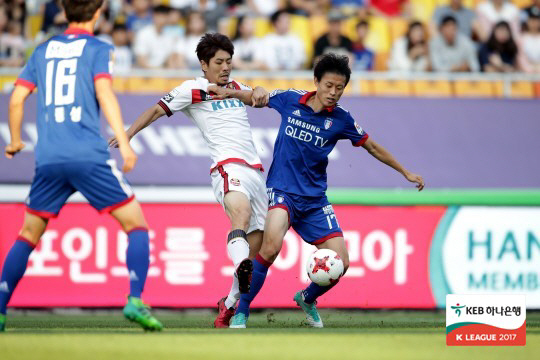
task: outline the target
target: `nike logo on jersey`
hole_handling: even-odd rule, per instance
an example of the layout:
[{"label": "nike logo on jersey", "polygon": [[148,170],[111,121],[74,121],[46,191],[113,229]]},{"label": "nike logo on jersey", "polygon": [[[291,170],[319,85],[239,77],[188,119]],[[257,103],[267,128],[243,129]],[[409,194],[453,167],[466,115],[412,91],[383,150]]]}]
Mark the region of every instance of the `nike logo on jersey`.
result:
[{"label": "nike logo on jersey", "polygon": [[237,99],[225,99],[227,100],[212,101],[211,103],[213,112],[214,111],[222,110],[224,109],[237,108],[241,108],[245,107],[245,106],[242,101],[241,101]]},{"label": "nike logo on jersey", "polygon": [[301,117],[301,115],[300,110],[295,110],[293,113],[293,115],[300,117]]}]

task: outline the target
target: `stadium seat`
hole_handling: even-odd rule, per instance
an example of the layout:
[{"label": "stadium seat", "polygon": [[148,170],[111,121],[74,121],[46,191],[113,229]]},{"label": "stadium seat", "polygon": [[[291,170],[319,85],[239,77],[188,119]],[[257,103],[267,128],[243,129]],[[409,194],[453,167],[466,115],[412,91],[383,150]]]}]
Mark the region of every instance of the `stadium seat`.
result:
[{"label": "stadium seat", "polygon": [[356,32],[356,26],[359,20],[357,17],[351,17],[346,20],[342,22],[342,31],[343,35],[347,37],[353,41],[353,42],[356,41],[357,37]]},{"label": "stadium seat", "polygon": [[454,92],[456,96],[461,97],[496,97],[495,85],[491,82],[487,81],[473,81],[459,80],[454,82]]},{"label": "stadium seat", "polygon": [[306,61],[305,65],[308,67],[310,66],[312,61],[314,50],[314,44],[312,40],[312,36],[310,30],[310,23],[307,17],[303,16],[295,15],[291,15],[291,32],[295,33],[303,41],[306,55]]},{"label": "stadium seat", "polygon": [[428,97],[451,97],[453,93],[452,92],[452,88],[450,82],[442,80],[438,81],[432,81],[416,80],[412,82],[413,92],[415,96]]},{"label": "stadium seat", "polygon": [[391,19],[389,23],[390,29],[390,42],[392,43],[397,39],[405,35],[407,31],[408,25],[408,21],[402,18],[394,18],[396,19]]},{"label": "stadium seat", "polygon": [[389,52],[379,52],[375,54],[374,66],[374,70],[379,71],[386,71],[388,66],[388,59],[390,55]]},{"label": "stadium seat", "polygon": [[530,0],[512,0],[512,3],[519,8],[522,9],[531,5],[532,1]]},{"label": "stadium seat", "polygon": [[227,34],[224,34],[230,37],[228,38],[233,38],[235,34],[238,21],[238,18],[232,16],[227,18],[227,24],[225,27],[227,30]]},{"label": "stadium seat", "polygon": [[12,89],[16,80],[17,80],[17,76],[0,76],[0,92],[9,93]]},{"label": "stadium seat", "polygon": [[165,78],[157,77],[130,77],[127,82],[127,89],[132,93],[157,93],[161,94],[166,92],[170,90],[169,85],[169,79]]},{"label": "stadium seat", "polygon": [[113,90],[117,93],[123,93],[127,92],[127,88],[126,84],[127,82],[127,78],[123,77],[114,76],[113,79]]},{"label": "stadium seat", "polygon": [[313,43],[321,36],[327,32],[328,28],[328,24],[325,16],[321,15],[314,15],[309,18],[309,22],[310,30],[312,41]]},{"label": "stadium seat", "polygon": [[314,83],[312,79],[291,79],[290,84],[291,82],[291,87],[296,89],[310,91],[314,91],[315,87]]},{"label": "stadium seat", "polygon": [[375,80],[372,82],[373,88],[373,94],[377,96],[412,96],[412,91],[411,82],[406,80]]},{"label": "stadium seat", "polygon": [[28,16],[26,24],[27,28],[26,27],[27,33],[31,39],[34,39],[38,33],[41,29],[43,21],[43,15],[39,14],[35,14],[37,15],[32,15]]},{"label": "stadium seat", "polygon": [[534,91],[536,98],[540,98],[540,82],[536,82],[538,83],[534,83]]},{"label": "stadium seat", "polygon": [[409,1],[411,8],[412,16],[413,18],[421,21],[426,24],[430,21],[433,13],[437,5],[436,0],[411,0]]},{"label": "stadium seat", "polygon": [[255,36],[258,37],[263,37],[272,31],[272,26],[270,22],[267,18],[261,17],[259,17],[254,19],[255,29]]},{"label": "stadium seat", "polygon": [[369,96],[373,94],[372,85],[371,81],[367,80],[359,80],[358,83],[358,90],[360,95],[365,96]]},{"label": "stadium seat", "polygon": [[369,32],[366,41],[366,46],[372,49],[377,53],[382,52],[388,52],[391,50],[390,31],[389,27],[388,22],[385,18],[376,17],[372,17],[369,21]]},{"label": "stadium seat", "polygon": [[532,82],[520,81],[516,82],[512,82],[511,87],[511,92],[510,97],[515,98],[533,98],[534,96],[534,87]]}]

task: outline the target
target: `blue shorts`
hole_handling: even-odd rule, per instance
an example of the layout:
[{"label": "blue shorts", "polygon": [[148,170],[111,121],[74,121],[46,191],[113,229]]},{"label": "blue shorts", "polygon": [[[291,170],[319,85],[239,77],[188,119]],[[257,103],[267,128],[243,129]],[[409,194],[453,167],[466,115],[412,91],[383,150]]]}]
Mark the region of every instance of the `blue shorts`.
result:
[{"label": "blue shorts", "polygon": [[332,206],[326,196],[318,197],[305,197],[293,194],[289,194],[279,190],[271,188],[267,189],[269,198],[269,210],[276,208],[283,208],[288,212],[289,218],[289,225],[308,243],[314,245],[320,244],[334,237],[343,237],[342,229],[340,227]]},{"label": "blue shorts", "polygon": [[77,191],[81,192],[91,205],[100,212],[109,212],[129,202],[134,198],[132,189],[116,165],[116,161],[111,159],[105,163],[75,162],[50,164],[37,167],[28,198],[26,199],[27,211],[32,214],[45,218],[51,218],[56,217],[68,198]]}]

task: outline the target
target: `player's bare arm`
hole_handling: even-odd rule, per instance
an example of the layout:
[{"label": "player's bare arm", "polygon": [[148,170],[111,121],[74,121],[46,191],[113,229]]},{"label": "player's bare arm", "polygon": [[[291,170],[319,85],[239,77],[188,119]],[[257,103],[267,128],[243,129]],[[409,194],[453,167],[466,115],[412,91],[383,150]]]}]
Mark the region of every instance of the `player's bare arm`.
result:
[{"label": "player's bare arm", "polygon": [[129,144],[128,138],[124,130],[123,122],[119,104],[112,88],[112,83],[110,79],[104,78],[100,78],[95,81],[96,96],[106,118],[114,133],[118,143],[120,152],[124,162],[123,167],[123,172],[128,172],[133,169],[137,160],[137,157]]},{"label": "player's bare arm", "polygon": [[[139,132],[164,115],[166,114],[163,108],[156,104],[148,109],[139,116],[136,120],[129,128],[126,132],[127,136],[129,140],[135,136]],[[115,136],[109,139],[109,147],[118,147],[118,142]]]},{"label": "player's bare arm", "polygon": [[368,152],[371,155],[380,161],[393,168],[400,173],[409,181],[417,184],[416,186],[420,192],[424,188],[425,184],[422,176],[415,174],[410,172],[406,169],[395,159],[393,155],[382,146],[370,138],[368,138],[366,142],[362,145]]},{"label": "player's bare arm", "polygon": [[216,99],[234,98],[238,99],[247,105],[258,108],[264,107],[268,104],[269,98],[269,93],[263,88],[259,86],[256,87],[252,90],[238,90],[221,87],[214,85],[210,85],[208,88],[208,92],[216,94],[213,98]]},{"label": "player's bare arm", "polygon": [[23,119],[24,107],[24,102],[31,92],[31,90],[26,87],[17,85],[14,90],[11,96],[9,106],[9,127],[11,136],[11,140],[5,149],[5,156],[9,159],[13,158],[14,155],[22,150],[25,146],[21,138],[21,128]]}]

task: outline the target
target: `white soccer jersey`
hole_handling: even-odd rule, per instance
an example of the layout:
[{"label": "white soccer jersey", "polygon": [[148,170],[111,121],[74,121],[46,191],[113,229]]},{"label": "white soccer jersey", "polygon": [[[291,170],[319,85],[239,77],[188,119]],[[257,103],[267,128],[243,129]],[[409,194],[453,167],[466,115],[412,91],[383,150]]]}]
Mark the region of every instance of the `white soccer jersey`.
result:
[{"label": "white soccer jersey", "polygon": [[[263,171],[262,164],[255,147],[245,105],[238,99],[213,100],[207,89],[210,81],[202,77],[184,82],[162,98],[158,103],[170,117],[177,111],[181,111],[193,121],[200,130],[209,148],[212,161],[211,172],[219,166],[229,163],[241,163]],[[252,89],[231,79],[226,86],[240,90],[250,90]]]}]

